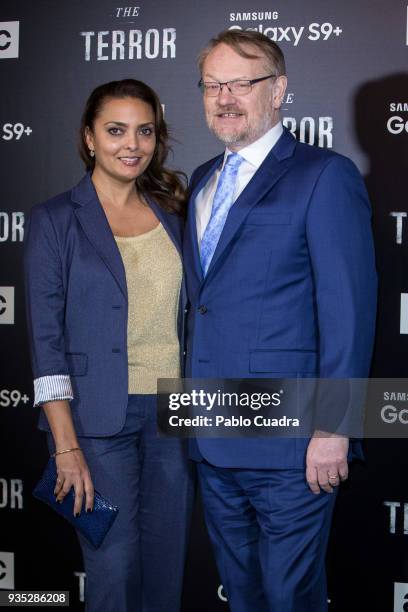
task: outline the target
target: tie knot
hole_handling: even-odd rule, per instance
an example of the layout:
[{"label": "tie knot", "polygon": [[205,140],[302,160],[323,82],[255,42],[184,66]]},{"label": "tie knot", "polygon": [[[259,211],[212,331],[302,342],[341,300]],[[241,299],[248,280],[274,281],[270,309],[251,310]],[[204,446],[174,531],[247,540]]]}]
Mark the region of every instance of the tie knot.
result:
[{"label": "tie knot", "polygon": [[232,153],[230,154],[229,154],[226,160],[224,165],[224,169],[229,169],[234,170],[238,169],[240,165],[244,160],[238,153]]}]

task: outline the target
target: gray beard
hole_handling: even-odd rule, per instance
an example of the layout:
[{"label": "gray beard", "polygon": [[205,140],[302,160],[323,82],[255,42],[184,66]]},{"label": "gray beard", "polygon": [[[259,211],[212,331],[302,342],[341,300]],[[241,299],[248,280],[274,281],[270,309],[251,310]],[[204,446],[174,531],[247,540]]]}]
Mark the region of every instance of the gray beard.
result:
[{"label": "gray beard", "polygon": [[210,125],[210,129],[218,139],[226,145],[233,145],[240,144],[244,147],[254,142],[263,136],[271,128],[273,123],[272,116],[268,113],[266,113],[263,118],[262,122],[253,129],[249,128],[239,133],[231,134],[220,133]]},{"label": "gray beard", "polygon": [[220,134],[216,132],[218,131],[212,130],[215,136],[222,142],[226,145],[237,144],[241,142],[241,141],[246,142],[247,139],[249,135],[248,132],[243,133],[239,134]]}]

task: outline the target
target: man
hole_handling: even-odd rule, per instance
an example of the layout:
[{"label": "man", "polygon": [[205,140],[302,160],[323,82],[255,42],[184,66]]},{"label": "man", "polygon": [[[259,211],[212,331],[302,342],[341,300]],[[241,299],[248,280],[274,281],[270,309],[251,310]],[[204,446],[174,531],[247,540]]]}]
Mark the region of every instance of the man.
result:
[{"label": "man", "polygon": [[[197,378],[305,377],[338,378],[367,377],[369,370],[375,322],[376,280],[370,222],[370,208],[361,177],[352,162],[340,155],[297,142],[280,122],[279,111],[287,86],[284,58],[279,46],[258,32],[229,30],[212,39],[200,55],[201,85],[208,126],[226,146],[225,153],[199,167],[193,174],[184,252],[190,307],[187,323],[187,376]],[[191,444],[191,456],[197,462],[207,524],[222,579],[232,612],[320,612],[327,609],[324,560],[336,488],[347,476],[348,438],[316,430],[311,440],[282,438],[198,439]]]}]

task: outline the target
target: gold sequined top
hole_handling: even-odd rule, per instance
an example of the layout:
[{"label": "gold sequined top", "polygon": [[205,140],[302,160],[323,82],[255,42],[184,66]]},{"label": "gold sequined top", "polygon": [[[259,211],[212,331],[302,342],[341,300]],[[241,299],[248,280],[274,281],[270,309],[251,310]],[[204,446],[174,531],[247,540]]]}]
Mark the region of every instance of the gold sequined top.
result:
[{"label": "gold sequined top", "polygon": [[157,227],[141,235],[133,237],[115,237],[125,268],[128,292],[128,344],[129,394],[155,394],[157,390],[157,378],[175,378],[180,376],[179,353],[179,344],[177,332],[177,316],[182,274],[182,266],[178,252],[163,226],[160,222]]}]

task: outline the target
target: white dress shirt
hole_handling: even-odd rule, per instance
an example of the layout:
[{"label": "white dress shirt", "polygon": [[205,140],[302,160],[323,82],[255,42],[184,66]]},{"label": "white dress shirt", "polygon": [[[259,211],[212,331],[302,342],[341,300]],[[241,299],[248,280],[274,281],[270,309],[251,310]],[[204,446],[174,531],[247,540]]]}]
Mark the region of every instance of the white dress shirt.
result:
[{"label": "white dress shirt", "polygon": [[[283,132],[282,122],[279,122],[274,126],[260,138],[251,144],[238,151],[239,155],[244,158],[238,171],[237,179],[234,194],[234,202],[245,188],[280,137]],[[208,182],[201,190],[198,194],[196,200],[196,219],[198,243],[200,244],[206,227],[210,219],[213,201],[220,174],[224,166],[227,156],[233,152],[226,147],[222,166],[212,176]]]}]

